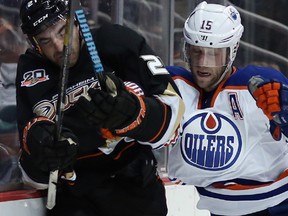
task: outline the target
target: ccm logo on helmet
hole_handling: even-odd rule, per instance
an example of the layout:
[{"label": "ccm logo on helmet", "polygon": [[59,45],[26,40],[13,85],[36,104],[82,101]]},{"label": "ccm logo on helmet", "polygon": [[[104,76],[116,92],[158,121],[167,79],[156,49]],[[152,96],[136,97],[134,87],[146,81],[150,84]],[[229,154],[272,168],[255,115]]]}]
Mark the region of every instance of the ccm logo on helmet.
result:
[{"label": "ccm logo on helmet", "polygon": [[41,23],[46,19],[48,18],[48,14],[45,15],[37,20],[37,22],[36,20],[33,24],[34,27]]}]

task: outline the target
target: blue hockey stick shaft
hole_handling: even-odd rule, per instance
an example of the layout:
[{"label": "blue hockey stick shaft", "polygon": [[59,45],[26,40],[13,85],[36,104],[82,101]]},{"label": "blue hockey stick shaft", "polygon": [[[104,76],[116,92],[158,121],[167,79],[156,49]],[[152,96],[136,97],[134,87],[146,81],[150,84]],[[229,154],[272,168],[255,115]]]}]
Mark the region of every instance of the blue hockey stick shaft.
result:
[{"label": "blue hockey stick shaft", "polygon": [[106,85],[105,84],[105,78],[103,75],[104,69],[99,56],[98,53],[95,42],[91,33],[89,25],[86,18],[84,10],[80,6],[79,8],[75,10],[75,15],[84,41],[87,47],[89,54],[90,57],[93,64],[93,68],[96,76],[99,82],[101,89],[104,90]]}]

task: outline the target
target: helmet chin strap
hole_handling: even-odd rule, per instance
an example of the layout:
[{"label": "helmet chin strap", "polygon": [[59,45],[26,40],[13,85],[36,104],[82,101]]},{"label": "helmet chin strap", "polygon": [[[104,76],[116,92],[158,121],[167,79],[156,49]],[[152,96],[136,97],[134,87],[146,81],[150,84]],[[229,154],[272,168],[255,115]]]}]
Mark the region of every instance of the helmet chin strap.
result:
[{"label": "helmet chin strap", "polygon": [[219,86],[220,81],[221,83],[225,77],[230,70],[232,65],[232,61],[230,61],[227,65],[224,71],[221,76],[216,83],[215,83],[210,87],[214,89],[218,84]]},{"label": "helmet chin strap", "polygon": [[27,39],[27,41],[31,47],[35,50],[40,54],[41,54],[41,50],[39,45],[35,37],[33,36],[29,36],[28,34]]}]

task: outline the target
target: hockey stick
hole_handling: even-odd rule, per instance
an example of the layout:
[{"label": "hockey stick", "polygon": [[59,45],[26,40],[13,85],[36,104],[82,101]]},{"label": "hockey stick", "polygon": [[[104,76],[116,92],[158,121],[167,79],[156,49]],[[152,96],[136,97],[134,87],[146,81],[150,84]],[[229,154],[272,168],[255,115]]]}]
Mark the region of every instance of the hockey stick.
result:
[{"label": "hockey stick", "polygon": [[[82,8],[79,0],[69,0],[69,11],[65,28],[64,47],[64,58],[62,68],[62,72],[60,76],[59,89],[57,103],[56,117],[55,140],[59,140],[60,138],[62,127],[62,123],[64,111],[65,101],[65,96],[67,84],[69,67],[69,60],[71,49],[73,30],[74,22],[73,24],[74,13],[79,26],[79,28],[89,53],[89,55],[93,64],[93,68],[96,76],[99,82],[101,89],[104,90],[105,88],[105,78],[102,73],[104,70],[94,41],[84,12]],[[59,170],[54,171],[50,172],[48,190],[47,201],[46,208],[51,209],[55,206],[56,200],[56,194],[58,178],[58,174]]]},{"label": "hockey stick", "polygon": [[[76,0],[70,0],[68,3],[68,13],[65,28],[64,43],[63,47],[64,53],[64,57],[59,80],[58,96],[57,101],[56,109],[55,128],[54,140],[60,140],[61,133],[62,129],[62,124],[64,113],[65,103],[65,99],[69,69],[72,41],[74,22],[74,15],[76,7]],[[51,210],[55,205],[56,201],[56,194],[58,178],[58,174],[59,170],[55,170],[50,172],[48,187],[48,191],[46,207]]]},{"label": "hockey stick", "polygon": [[80,3],[80,0],[78,0],[79,2],[79,7],[75,10],[75,14],[77,22],[78,22],[80,31],[87,48],[90,57],[93,64],[93,68],[96,76],[99,82],[100,86],[102,90],[106,90],[105,79],[104,75],[103,77],[103,72],[104,70],[99,56],[98,53],[93,37],[91,33],[90,28],[83,10]]}]

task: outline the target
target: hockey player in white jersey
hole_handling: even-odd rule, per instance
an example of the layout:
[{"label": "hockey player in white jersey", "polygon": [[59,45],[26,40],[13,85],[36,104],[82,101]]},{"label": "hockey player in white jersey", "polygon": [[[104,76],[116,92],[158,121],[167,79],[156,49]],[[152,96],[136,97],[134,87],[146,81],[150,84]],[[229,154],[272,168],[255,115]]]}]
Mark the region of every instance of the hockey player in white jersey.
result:
[{"label": "hockey player in white jersey", "polygon": [[168,170],[170,179],[179,184],[190,184],[195,185],[199,193],[200,197],[197,207],[201,209],[207,209],[214,215],[238,216],[242,215],[281,216],[288,215],[287,209],[281,211],[279,206],[285,206],[285,201],[288,197],[288,103],[288,80],[282,73],[271,68],[265,68],[250,65],[244,68],[236,68],[233,64],[243,30],[239,13],[232,5],[227,7],[220,5],[203,2],[198,5],[185,22],[184,29],[184,36],[185,40],[184,49],[185,57],[191,71],[184,68],[171,66],[167,67],[182,94],[186,108],[185,114],[181,125],[182,129],[178,141],[172,148],[169,159]]}]

